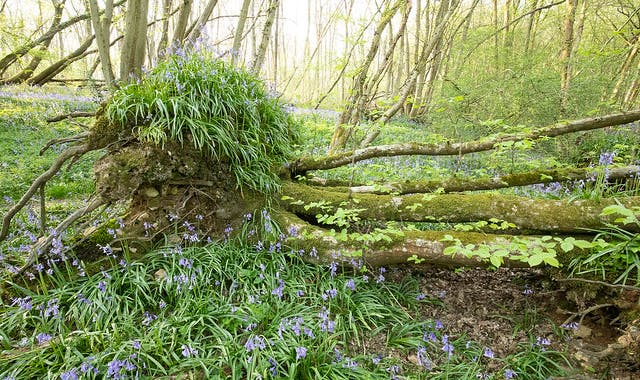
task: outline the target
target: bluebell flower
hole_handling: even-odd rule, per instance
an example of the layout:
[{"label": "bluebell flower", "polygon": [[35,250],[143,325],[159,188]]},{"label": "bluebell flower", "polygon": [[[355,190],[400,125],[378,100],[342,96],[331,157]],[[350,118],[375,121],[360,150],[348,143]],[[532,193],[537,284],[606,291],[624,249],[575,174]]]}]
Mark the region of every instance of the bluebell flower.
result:
[{"label": "bluebell flower", "polygon": [[198,354],[198,350],[189,346],[185,344],[184,343],[181,347],[182,351],[182,355],[186,358],[199,355]]},{"label": "bluebell flower", "polygon": [[307,351],[307,350],[305,347],[301,346],[295,348],[296,354],[296,360],[302,359],[306,357]]},{"label": "bluebell flower", "polygon": [[434,326],[436,330],[443,329],[444,327],[443,323],[438,319],[436,319],[435,322],[435,326]]},{"label": "bluebell flower", "polygon": [[431,363],[428,357],[426,347],[422,346],[418,346],[417,357],[417,362],[418,366],[423,367],[427,370],[431,370]]},{"label": "bluebell flower", "polygon": [[31,297],[27,296],[23,298],[14,298],[13,297],[11,306],[16,306],[16,305],[22,310],[31,310],[33,306]]},{"label": "bluebell flower", "polygon": [[418,301],[421,301],[425,299],[426,297],[427,296],[423,293],[419,293],[416,297],[417,302]]},{"label": "bluebell flower", "polygon": [[504,376],[505,374],[505,379],[508,380],[512,379],[515,377],[517,377],[517,373],[510,369],[505,369]]},{"label": "bluebell flower", "polygon": [[97,286],[98,289],[103,293],[107,292],[106,291],[106,282],[104,281],[100,281]]},{"label": "bluebell flower", "polygon": [[52,338],[52,336],[46,333],[41,333],[37,334],[35,338],[36,338],[37,344],[43,344],[51,340]]},{"label": "bluebell flower", "polygon": [[269,371],[272,377],[276,378],[278,374],[277,367],[277,363],[274,358],[270,357],[268,360],[268,361],[270,365]]},{"label": "bluebell flower", "polygon": [[63,372],[60,376],[60,380],[78,380],[78,376],[77,369],[74,368],[66,372]]},{"label": "bluebell flower", "polygon": [[356,285],[354,279],[350,279],[346,281],[345,286],[349,289],[353,291],[357,290],[356,289]]},{"label": "bluebell flower", "polygon": [[332,261],[330,265],[330,277],[332,277],[332,278],[336,275],[337,269],[337,263],[334,261]]},{"label": "bluebell flower", "polygon": [[142,324],[145,326],[149,326],[156,318],[157,320],[157,315],[151,313],[147,311],[146,310],[143,314],[143,319]]},{"label": "bluebell flower", "polygon": [[450,344],[448,339],[448,335],[445,334],[442,338],[443,347],[441,349],[446,352],[450,358],[452,354],[454,350],[454,349],[453,345]]},{"label": "bluebell flower", "polygon": [[136,350],[140,350],[141,348],[141,344],[139,340],[134,340],[132,344],[132,347]]},{"label": "bluebell flower", "polygon": [[494,353],[489,347],[485,347],[484,349],[483,356],[491,359],[494,358]]}]

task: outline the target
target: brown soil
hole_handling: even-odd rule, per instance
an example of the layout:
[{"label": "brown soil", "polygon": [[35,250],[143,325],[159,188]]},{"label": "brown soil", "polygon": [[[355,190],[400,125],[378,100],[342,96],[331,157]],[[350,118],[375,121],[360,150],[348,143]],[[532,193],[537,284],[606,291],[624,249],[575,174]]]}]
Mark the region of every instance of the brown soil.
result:
[{"label": "brown soil", "polygon": [[[595,286],[585,290],[584,284],[557,282],[541,271],[502,269],[495,271],[480,269],[451,270],[407,265],[389,270],[389,281],[409,276],[419,279],[421,289],[427,296],[440,299],[444,306],[424,305],[421,317],[441,320],[451,337],[465,335],[471,340],[494,350],[496,357],[503,357],[516,351],[519,344],[529,342],[528,335],[547,337],[552,343],[551,348],[565,352],[572,363],[571,375],[566,379],[640,379],[640,320],[624,321],[629,315],[638,315],[640,308],[637,291],[619,290],[613,291],[609,288],[598,288],[599,296],[606,293],[610,300],[605,302],[616,306],[600,307],[593,299]],[[561,330],[558,326],[568,321],[580,322],[578,329],[568,329],[564,339],[553,333]]]}]

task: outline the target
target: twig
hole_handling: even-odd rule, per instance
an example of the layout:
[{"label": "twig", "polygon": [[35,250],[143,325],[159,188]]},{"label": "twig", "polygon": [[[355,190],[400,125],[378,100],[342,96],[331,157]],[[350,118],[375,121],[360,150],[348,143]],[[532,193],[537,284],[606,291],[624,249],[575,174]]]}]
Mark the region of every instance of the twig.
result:
[{"label": "twig", "polygon": [[614,288],[619,288],[631,290],[639,290],[640,292],[640,287],[633,286],[629,285],[619,284],[612,284],[605,282],[596,280],[592,280],[577,278],[567,278],[565,279],[555,279],[555,281],[562,282],[582,282],[600,285],[609,287]]},{"label": "twig", "polygon": [[47,122],[51,123],[60,121],[74,118],[93,117],[96,115],[96,112],[86,112],[76,111],[67,114],[55,116],[46,120]]},{"label": "twig", "polygon": [[580,316],[580,320],[579,323],[582,324],[584,317],[590,313],[597,310],[602,308],[614,306],[614,304],[600,304],[591,307],[583,311],[575,313],[571,312],[574,315],[572,315],[564,321],[563,325],[566,325],[573,321],[576,317]]},{"label": "twig", "polygon": [[71,142],[75,142],[83,140],[90,135],[90,132],[85,132],[78,135],[73,136],[65,138],[55,139],[49,140],[39,152],[39,155],[43,155],[51,146],[58,144],[66,143]]}]

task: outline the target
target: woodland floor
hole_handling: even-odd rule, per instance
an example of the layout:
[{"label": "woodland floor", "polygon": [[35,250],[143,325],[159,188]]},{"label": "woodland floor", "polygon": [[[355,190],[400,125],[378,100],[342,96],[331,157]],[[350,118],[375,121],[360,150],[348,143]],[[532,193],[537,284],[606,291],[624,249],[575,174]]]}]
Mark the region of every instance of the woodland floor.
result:
[{"label": "woodland floor", "polygon": [[[517,351],[518,344],[528,343],[526,330],[533,331],[540,337],[549,337],[552,349],[566,353],[573,367],[565,379],[640,379],[640,364],[626,355],[614,355],[600,360],[593,354],[603,351],[621,335],[621,329],[616,323],[615,310],[603,308],[599,313],[586,315],[577,330],[569,330],[565,342],[553,342],[552,332],[576,311],[575,306],[566,296],[567,289],[538,271],[528,270],[499,269],[495,271],[476,269],[455,270],[411,265],[390,268],[387,278],[392,281],[411,275],[420,280],[420,289],[426,296],[441,299],[441,307],[425,304],[422,308],[420,317],[440,320],[451,335],[464,336],[471,340],[492,348],[498,358]],[[377,341],[382,337],[374,337],[368,342],[373,352],[382,342]],[[414,362],[416,357],[400,357],[404,361]]]}]

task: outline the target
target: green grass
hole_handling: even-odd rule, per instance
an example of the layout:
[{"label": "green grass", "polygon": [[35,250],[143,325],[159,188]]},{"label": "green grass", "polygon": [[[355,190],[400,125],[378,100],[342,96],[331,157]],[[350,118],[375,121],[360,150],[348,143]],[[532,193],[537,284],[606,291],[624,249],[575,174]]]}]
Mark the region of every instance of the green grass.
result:
[{"label": "green grass", "polygon": [[[83,111],[92,110],[96,106],[90,99],[72,94],[66,95],[57,95],[37,89],[17,87],[4,87],[0,92],[0,195],[16,199],[24,193],[34,179],[47,169],[64,146],[54,146],[41,156],[37,154],[47,141],[72,136],[85,131],[82,127],[76,124],[62,123],[47,123],[46,118],[78,110]],[[48,183],[46,190],[46,197],[59,199],[86,196],[94,190],[92,170],[93,159],[98,155],[94,153],[81,160],[69,169],[63,171]],[[5,208],[4,203],[0,209]]]}]

